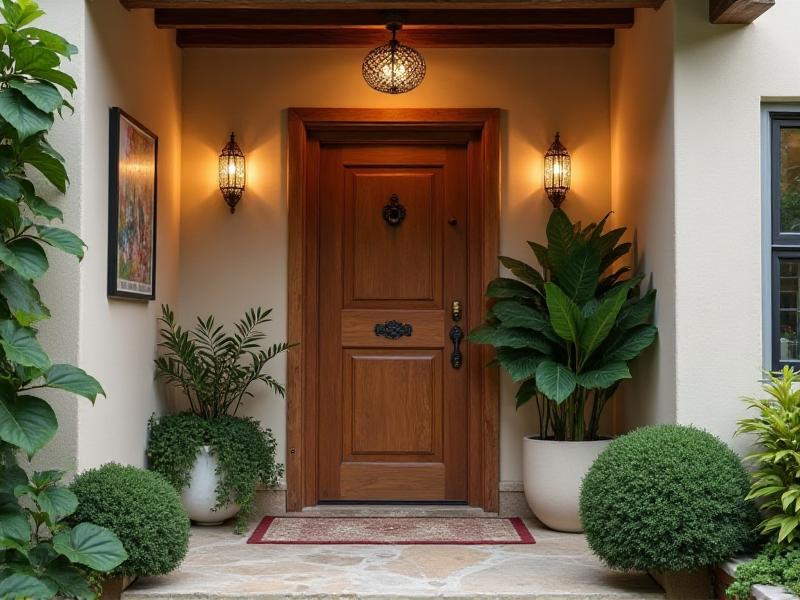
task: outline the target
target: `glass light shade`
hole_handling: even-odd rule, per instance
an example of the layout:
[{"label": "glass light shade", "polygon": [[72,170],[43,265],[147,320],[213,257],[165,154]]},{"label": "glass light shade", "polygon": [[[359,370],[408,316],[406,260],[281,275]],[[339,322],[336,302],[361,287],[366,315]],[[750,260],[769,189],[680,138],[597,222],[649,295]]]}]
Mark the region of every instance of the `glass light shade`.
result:
[{"label": "glass light shade", "polygon": [[362,65],[362,75],[369,86],[378,91],[391,94],[399,94],[414,90],[423,80],[426,73],[426,66],[423,56],[416,50],[400,43],[395,39],[396,31],[400,28],[399,24],[391,24],[387,27],[392,31],[393,37],[389,42],[370,51],[365,58]]},{"label": "glass light shade", "polygon": [[544,187],[549,199],[556,209],[558,208],[565,199],[571,184],[571,159],[567,150],[560,141],[560,134],[556,133],[555,139],[545,155],[544,164]]},{"label": "glass light shade", "polygon": [[230,208],[231,213],[235,213],[235,208],[242,197],[246,182],[246,167],[244,154],[235,140],[235,136],[232,132],[230,140],[223,149],[219,157],[218,167],[219,187],[224,199]]}]

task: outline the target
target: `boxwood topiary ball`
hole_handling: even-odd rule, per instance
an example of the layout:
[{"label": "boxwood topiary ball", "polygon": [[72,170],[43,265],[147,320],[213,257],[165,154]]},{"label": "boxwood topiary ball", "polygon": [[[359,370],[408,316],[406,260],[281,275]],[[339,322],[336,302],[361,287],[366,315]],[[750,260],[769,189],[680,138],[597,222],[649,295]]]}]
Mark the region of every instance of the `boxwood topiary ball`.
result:
[{"label": "boxwood topiary ball", "polygon": [[754,537],[757,513],[753,505],[745,499],[749,489],[749,477],[736,454],[712,434],[693,428],[675,425],[660,425],[639,429],[612,442],[591,467],[583,482],[580,500],[580,512],[589,545],[593,552],[612,568],[661,571],[692,570],[721,562],[740,552]]},{"label": "boxwood topiary ball", "polygon": [[88,470],[77,477],[70,487],[79,499],[78,509],[71,518],[72,523],[90,522],[110,529],[117,535],[129,555],[128,559],[112,572],[111,576],[149,576],[166,574],[175,569],[185,557],[188,547],[189,520],[176,490],[160,474],[135,467],[109,463],[97,469]]}]

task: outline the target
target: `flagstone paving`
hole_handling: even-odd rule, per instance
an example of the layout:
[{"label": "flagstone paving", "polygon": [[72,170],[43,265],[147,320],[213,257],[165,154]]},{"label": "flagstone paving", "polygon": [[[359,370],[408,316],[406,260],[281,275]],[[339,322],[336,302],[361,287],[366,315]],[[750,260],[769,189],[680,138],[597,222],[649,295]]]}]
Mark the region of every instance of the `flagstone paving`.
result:
[{"label": "flagstone paving", "polygon": [[558,533],[532,526],[537,543],[533,545],[479,546],[439,545],[386,546],[352,545],[321,546],[311,545],[246,545],[246,537],[233,534],[230,526],[215,528],[192,527],[189,554],[179,570],[167,576],[139,579],[123,596],[124,600],[211,599],[288,598],[390,600],[405,598],[445,598],[449,599],[490,598],[517,600],[550,600],[570,598],[600,600],[665,598],[659,587],[645,574],[613,572],[605,568],[592,556],[582,535]]}]

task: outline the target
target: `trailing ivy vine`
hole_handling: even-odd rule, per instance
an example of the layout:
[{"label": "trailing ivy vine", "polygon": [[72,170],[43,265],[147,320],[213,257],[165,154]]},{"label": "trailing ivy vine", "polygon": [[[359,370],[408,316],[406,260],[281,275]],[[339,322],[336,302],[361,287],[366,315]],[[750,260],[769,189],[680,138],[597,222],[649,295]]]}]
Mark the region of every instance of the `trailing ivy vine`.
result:
[{"label": "trailing ivy vine", "polygon": [[69,185],[64,157],[47,142],[47,134],[65,109],[73,109],[64,96],[76,90],[75,80],[61,69],[62,60],[72,57],[78,50],[59,35],[30,25],[44,14],[33,0],[2,0],[0,31],[0,598],[95,598],[90,582],[96,572],[107,573],[128,557],[118,539],[108,530],[86,522],[71,528],[63,521],[76,510],[77,497],[60,482],[64,474],[54,470],[28,474],[17,464],[22,454],[30,459],[53,438],[59,426],[52,406],[38,395],[41,389],[56,388],[94,400],[104,392],[98,382],[79,368],[66,364],[53,364],[37,338],[38,324],[51,316],[41,299],[35,283],[49,268],[45,245],[83,259],[84,243],[72,231],[52,224],[64,220],[61,211],[42,197],[31,170],[37,171],[62,194]]}]

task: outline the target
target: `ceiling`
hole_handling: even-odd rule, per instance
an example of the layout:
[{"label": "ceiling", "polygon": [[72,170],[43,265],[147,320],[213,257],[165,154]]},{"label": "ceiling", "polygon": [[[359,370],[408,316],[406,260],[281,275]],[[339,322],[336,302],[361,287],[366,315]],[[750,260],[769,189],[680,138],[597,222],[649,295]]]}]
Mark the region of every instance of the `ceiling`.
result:
[{"label": "ceiling", "polygon": [[[384,25],[397,19],[405,25],[398,37],[403,43],[418,47],[611,47],[615,40],[615,29],[633,27],[635,8],[659,9],[664,0],[393,0],[181,0],[119,0],[128,9],[153,9],[156,27],[177,30],[176,41],[180,47],[329,47],[344,46],[369,47],[383,43],[389,38]],[[715,8],[723,16],[742,9],[743,5],[771,5],[775,0],[711,0],[712,18]]]}]

